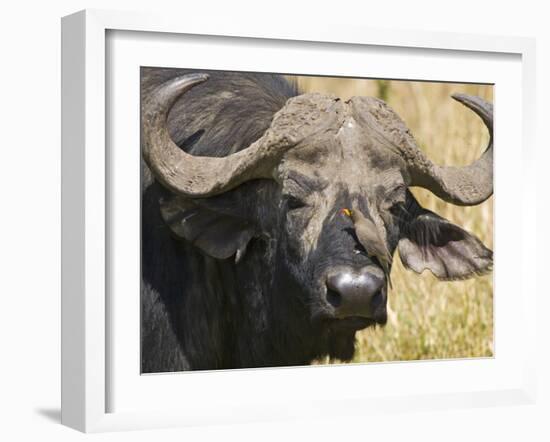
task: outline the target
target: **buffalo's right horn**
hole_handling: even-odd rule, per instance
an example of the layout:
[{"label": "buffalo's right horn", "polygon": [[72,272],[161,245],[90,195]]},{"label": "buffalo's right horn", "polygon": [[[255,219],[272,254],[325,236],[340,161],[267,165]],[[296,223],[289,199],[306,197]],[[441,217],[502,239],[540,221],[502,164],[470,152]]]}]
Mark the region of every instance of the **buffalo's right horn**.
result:
[{"label": "buffalo's right horn", "polygon": [[142,133],[143,157],[157,179],[169,189],[181,195],[192,198],[207,197],[222,193],[233,188],[246,181],[259,178],[271,178],[273,170],[281,155],[292,144],[281,145],[281,140],[274,142],[268,131],[258,140],[245,149],[225,157],[207,157],[190,155],[178,147],[171,138],[167,126],[168,114],[180,96],[209,78],[207,74],[187,74],[168,81],[142,99]]},{"label": "buffalo's right horn", "polygon": [[452,97],[476,113],[485,124],[489,132],[490,140],[486,149],[479,159],[467,166],[459,167],[434,165],[417,147],[412,159],[411,175],[412,181],[410,185],[424,187],[446,201],[458,205],[468,206],[478,204],[484,201],[493,194],[493,105],[481,98],[464,94],[454,94]]}]

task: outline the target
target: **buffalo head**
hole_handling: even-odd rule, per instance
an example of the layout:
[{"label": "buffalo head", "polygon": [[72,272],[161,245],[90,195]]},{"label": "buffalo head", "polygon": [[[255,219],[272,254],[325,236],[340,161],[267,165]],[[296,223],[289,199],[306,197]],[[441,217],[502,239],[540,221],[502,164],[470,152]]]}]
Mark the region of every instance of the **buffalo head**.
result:
[{"label": "buffalo head", "polygon": [[491,133],[491,143],[479,160],[466,167],[443,167],[432,163],[422,152],[404,123],[388,105],[375,98],[355,97],[345,102],[333,96],[308,93],[291,98],[274,117],[269,128],[248,147],[223,157],[192,155],[174,143],[167,127],[168,114],[176,102],[188,91],[208,79],[206,74],[188,74],[162,84],[142,101],[143,156],[154,176],[173,195],[161,203],[163,218],[177,235],[192,243],[206,254],[218,259],[246,260],[249,243],[255,240],[269,244],[264,250],[274,265],[271,284],[272,296],[283,296],[283,292],[295,292],[309,313],[307,320],[328,323],[332,327],[354,331],[376,323],[385,324],[388,277],[377,258],[369,255],[358,241],[352,221],[341,214],[341,209],[349,207],[365,216],[391,255],[397,248],[405,267],[419,273],[427,269],[440,279],[462,279],[490,271],[493,253],[468,232],[420,206],[408,189],[413,186],[423,187],[449,203],[460,205],[475,205],[492,196],[492,105],[476,97],[457,95],[453,97],[479,115]]}]

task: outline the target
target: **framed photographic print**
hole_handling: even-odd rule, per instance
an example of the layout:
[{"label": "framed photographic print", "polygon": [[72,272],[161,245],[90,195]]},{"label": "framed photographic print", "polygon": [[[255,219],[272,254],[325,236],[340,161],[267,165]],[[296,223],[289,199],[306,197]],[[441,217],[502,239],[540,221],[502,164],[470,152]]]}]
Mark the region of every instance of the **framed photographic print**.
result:
[{"label": "framed photographic print", "polygon": [[[432,211],[439,209],[477,229],[487,244],[492,242],[492,204],[488,200],[493,192],[492,142],[493,118],[492,85],[375,80],[148,67],[140,68],[143,152],[141,214],[141,355],[142,373],[306,365],[336,361],[368,362],[493,356],[492,252],[480,239]],[[471,156],[468,166],[435,166],[425,152],[438,153],[442,164],[451,156]],[[386,102],[391,103],[415,128],[412,133],[424,132],[433,141],[423,151],[401,118]],[[482,117],[473,123],[459,106],[446,112],[451,90],[455,99]],[[486,148],[480,159],[463,145],[468,141]],[[413,196],[412,187],[422,187],[431,193]],[[398,251],[402,265],[393,266],[393,255]],[[463,207],[479,206],[462,218]],[[422,276],[410,279],[405,268]],[[437,281],[470,281],[443,285]],[[340,95],[320,92],[327,89]],[[468,135],[460,136],[461,126]]]},{"label": "framed photographic print", "polygon": [[[534,45],[525,39],[334,28],[329,35],[313,26],[288,32],[203,22],[182,25],[165,17],[87,10],[63,19],[63,236],[62,421],[82,431],[94,431],[328,416],[412,409],[529,403],[534,393],[531,326],[515,327],[521,315],[530,316],[534,291],[517,258],[525,262],[533,234],[528,208],[517,217],[506,216],[510,200],[527,207],[533,195],[517,184],[518,164],[529,163]],[[512,231],[522,240],[512,243],[506,239]]]}]

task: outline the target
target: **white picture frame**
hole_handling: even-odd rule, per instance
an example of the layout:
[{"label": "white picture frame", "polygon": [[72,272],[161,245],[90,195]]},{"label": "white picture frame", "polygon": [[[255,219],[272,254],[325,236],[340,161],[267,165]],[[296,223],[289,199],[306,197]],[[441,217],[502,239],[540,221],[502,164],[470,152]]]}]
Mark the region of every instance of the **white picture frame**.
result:
[{"label": "white picture frame", "polygon": [[[524,343],[512,375],[489,387],[463,385],[461,392],[445,390],[445,378],[434,391],[378,394],[375,402],[360,391],[354,396],[311,397],[304,403],[308,407],[285,404],[282,399],[269,405],[253,400],[259,385],[265,385],[266,379],[299,378],[302,369],[244,370],[220,373],[192,373],[194,384],[207,377],[208,382],[241,385],[245,390],[241,397],[211,402],[203,407],[198,400],[192,408],[165,408],[154,406],[132,411],[113,411],[109,401],[109,394],[115,387],[109,374],[114,358],[108,337],[112,322],[108,292],[110,285],[108,270],[111,258],[109,246],[114,230],[109,229],[112,205],[108,182],[111,178],[107,142],[106,122],[109,117],[107,107],[110,77],[106,75],[109,52],[107,34],[114,32],[135,32],[169,36],[214,36],[219,39],[236,38],[254,42],[270,41],[275,45],[321,44],[337,46],[334,51],[369,46],[383,52],[392,48],[429,51],[435,57],[447,53],[468,53],[482,62],[484,53],[515,57],[519,60],[522,115],[517,148],[523,167],[524,186],[517,190],[523,209],[519,222],[521,247],[517,252],[522,261],[518,308],[525,317],[536,318],[535,278],[527,278],[527,257],[535,254],[534,208],[536,195],[529,183],[536,178],[527,173],[534,157],[533,132],[535,57],[534,40],[524,38],[382,30],[310,24],[293,28],[279,28],[275,25],[249,23],[245,26],[198,17],[183,24],[178,18],[148,14],[87,10],[62,18],[62,357],[62,423],[85,432],[256,421],[278,419],[335,416],[334,401],[338,401],[337,414],[368,414],[374,410],[392,412],[405,410],[467,407],[533,403],[536,394],[535,325],[532,319],[518,330],[517,340]],[[315,376],[330,376],[334,367],[315,367]],[[374,370],[399,372],[400,366],[380,364]],[[347,367],[347,374],[359,376],[366,366]],[[431,362],[414,365],[417,372],[429,371]],[[449,374],[466,367],[449,364],[444,370]],[[503,290],[497,279],[496,291]],[[499,132],[497,125],[496,134],[497,152]],[[513,324],[502,323],[502,330]],[[494,253],[500,253],[498,241]],[[200,395],[188,389],[190,395]]]}]

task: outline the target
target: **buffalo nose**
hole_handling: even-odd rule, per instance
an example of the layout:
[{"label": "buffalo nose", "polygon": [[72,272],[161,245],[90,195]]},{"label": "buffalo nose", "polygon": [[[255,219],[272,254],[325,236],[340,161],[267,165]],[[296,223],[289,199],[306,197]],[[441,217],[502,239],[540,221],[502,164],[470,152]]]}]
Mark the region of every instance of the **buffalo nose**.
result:
[{"label": "buffalo nose", "polygon": [[354,316],[360,316],[373,319],[378,322],[385,322],[387,313],[386,310],[386,294],[384,288],[385,282],[384,277],[373,269],[367,268],[363,268],[358,270],[352,269],[345,269],[330,273],[327,277],[327,301],[334,309],[335,317],[342,318]]}]

